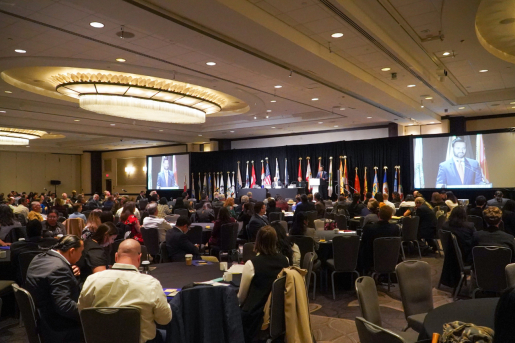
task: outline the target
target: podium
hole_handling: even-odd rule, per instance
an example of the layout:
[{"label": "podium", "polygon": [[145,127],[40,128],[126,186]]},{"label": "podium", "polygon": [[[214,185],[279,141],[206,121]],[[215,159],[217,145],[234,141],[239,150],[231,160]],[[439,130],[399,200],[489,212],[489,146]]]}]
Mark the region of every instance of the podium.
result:
[{"label": "podium", "polygon": [[319,178],[310,178],[309,181],[309,188],[310,186],[313,190],[312,189],[312,194],[319,192],[320,180]]}]

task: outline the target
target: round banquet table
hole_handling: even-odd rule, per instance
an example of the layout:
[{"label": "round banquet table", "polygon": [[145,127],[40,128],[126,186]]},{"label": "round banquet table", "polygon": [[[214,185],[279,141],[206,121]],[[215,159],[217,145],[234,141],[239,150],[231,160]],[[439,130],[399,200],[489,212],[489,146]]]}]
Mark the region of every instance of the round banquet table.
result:
[{"label": "round banquet table", "polygon": [[424,321],[424,332],[421,332],[419,336],[419,340],[431,338],[433,333],[443,333],[443,324],[455,321],[459,321],[467,323],[472,323],[478,326],[484,326],[494,329],[494,323],[495,311],[499,298],[483,298],[481,299],[461,300],[438,307],[428,313]]},{"label": "round banquet table", "polygon": [[223,277],[223,273],[220,269],[219,263],[212,263],[211,265],[195,266],[187,266],[185,262],[172,262],[170,263],[164,263],[152,265],[156,267],[156,269],[150,272],[152,276],[159,280],[163,288],[181,288],[186,285],[195,282],[203,282],[212,280],[218,278]]}]

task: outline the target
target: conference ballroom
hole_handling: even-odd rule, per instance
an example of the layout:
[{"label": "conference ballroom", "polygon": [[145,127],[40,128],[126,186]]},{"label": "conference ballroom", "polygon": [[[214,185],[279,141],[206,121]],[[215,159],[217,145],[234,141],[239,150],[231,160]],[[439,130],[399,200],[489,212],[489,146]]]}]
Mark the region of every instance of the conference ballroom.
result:
[{"label": "conference ballroom", "polygon": [[4,0],[0,2],[0,343],[279,343],[398,343],[515,342],[515,105],[515,0]]}]

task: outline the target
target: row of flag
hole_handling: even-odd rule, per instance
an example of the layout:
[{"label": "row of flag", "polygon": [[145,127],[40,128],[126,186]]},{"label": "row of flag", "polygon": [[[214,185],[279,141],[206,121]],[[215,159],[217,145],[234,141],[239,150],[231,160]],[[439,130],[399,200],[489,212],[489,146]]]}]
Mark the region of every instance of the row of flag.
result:
[{"label": "row of flag", "polygon": [[[268,158],[261,160],[261,186],[257,182],[256,171],[254,161],[246,161],[246,171],[245,184],[242,179],[239,160],[237,166],[236,181],[234,170],[231,178],[231,173],[227,172],[227,181],[224,185],[224,172],[204,173],[203,184],[201,181],[201,176],[199,172],[198,182],[199,196],[202,192],[212,198],[215,192],[225,194],[229,197],[234,197],[236,188],[256,188],[256,185],[261,188],[272,188],[274,182],[280,183],[281,181],[278,159],[276,157],[276,167],[274,180],[272,182]],[[361,185],[357,166],[355,170],[354,188],[349,183],[348,177],[347,160],[346,156],[340,156],[340,164],[338,172],[339,188],[339,194],[350,193],[357,193],[361,194]],[[403,188],[401,182],[400,166],[395,166],[394,184],[392,192],[398,192],[403,199]],[[328,191],[328,196],[331,197],[333,193],[337,194],[336,187],[333,183],[333,158],[330,156]],[[387,171],[388,167],[384,166],[382,189],[383,193],[391,193],[387,181]],[[377,174],[378,167],[374,167],[375,174],[372,189],[372,194],[374,195],[379,191],[378,172]],[[314,177],[311,171],[310,159],[308,156],[305,179],[310,190],[309,180]],[[284,188],[290,184],[289,177],[287,159],[285,159]],[[368,190],[367,166],[364,169],[364,184],[363,193],[366,194]],[[299,157],[298,180],[303,181],[305,176],[302,173],[302,158]],[[192,172],[192,197],[195,197],[194,177]],[[318,171],[322,163],[322,157],[319,158]],[[186,192],[186,176],[185,178],[184,188]],[[321,177],[318,172],[315,177]],[[249,173],[249,163],[251,168]]]}]

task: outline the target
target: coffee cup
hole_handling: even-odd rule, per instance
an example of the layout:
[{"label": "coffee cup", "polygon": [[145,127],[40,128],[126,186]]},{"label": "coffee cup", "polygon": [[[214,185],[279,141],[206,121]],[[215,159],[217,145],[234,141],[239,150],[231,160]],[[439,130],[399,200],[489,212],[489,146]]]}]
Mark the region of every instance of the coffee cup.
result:
[{"label": "coffee cup", "polygon": [[338,230],[337,228],[332,231],[336,234],[340,233],[339,232],[339,228]]},{"label": "coffee cup", "polygon": [[223,276],[223,280],[226,282],[228,282],[232,281],[232,273],[226,272],[225,272]]},{"label": "coffee cup", "polygon": [[191,254],[186,254],[185,257],[186,266],[187,264],[188,266],[192,265],[192,261],[193,255]]},{"label": "coffee cup", "polygon": [[228,266],[227,262],[220,262],[220,270],[222,271],[226,271]]}]

